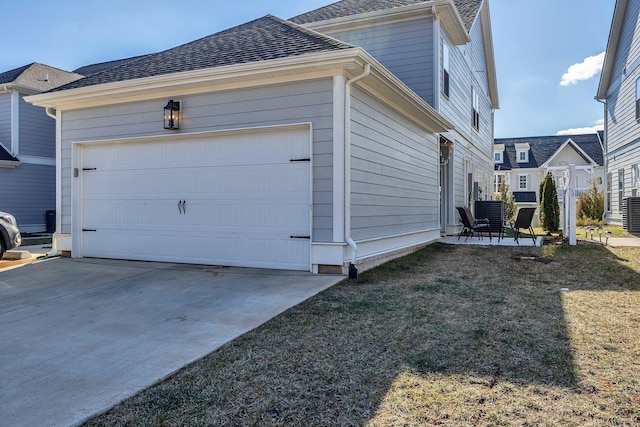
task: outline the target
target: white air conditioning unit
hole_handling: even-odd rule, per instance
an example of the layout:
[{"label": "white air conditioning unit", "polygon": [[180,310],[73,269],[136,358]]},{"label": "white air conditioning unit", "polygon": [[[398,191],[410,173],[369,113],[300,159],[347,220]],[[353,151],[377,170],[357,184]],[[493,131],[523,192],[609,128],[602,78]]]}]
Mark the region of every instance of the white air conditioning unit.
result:
[{"label": "white air conditioning unit", "polygon": [[633,232],[640,232],[640,197],[629,197],[623,199],[622,204],[622,211],[623,227],[626,231]]}]

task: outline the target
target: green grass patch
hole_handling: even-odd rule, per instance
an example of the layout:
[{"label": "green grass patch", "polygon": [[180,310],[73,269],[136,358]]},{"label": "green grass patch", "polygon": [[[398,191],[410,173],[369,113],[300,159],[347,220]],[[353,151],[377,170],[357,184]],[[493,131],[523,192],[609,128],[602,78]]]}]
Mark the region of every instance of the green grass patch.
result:
[{"label": "green grass patch", "polygon": [[384,426],[458,425],[489,426],[507,425],[568,426],[640,425],[640,249],[594,246],[496,247],[435,245],[362,274],[357,281],[345,281],[291,309],[158,384],[129,399],[84,425],[219,426]]}]

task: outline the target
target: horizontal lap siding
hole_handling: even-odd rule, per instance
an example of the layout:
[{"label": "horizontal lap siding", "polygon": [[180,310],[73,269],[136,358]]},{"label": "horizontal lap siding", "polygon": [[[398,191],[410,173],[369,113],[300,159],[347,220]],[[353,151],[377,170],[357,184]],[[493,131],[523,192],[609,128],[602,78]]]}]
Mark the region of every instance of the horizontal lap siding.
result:
[{"label": "horizontal lap siding", "polygon": [[[493,142],[493,116],[488,91],[487,72],[484,51],[484,45],[479,28],[479,22],[477,22],[472,32],[472,40],[469,44],[461,46],[455,46],[446,38],[446,42],[450,47],[450,94],[449,99],[442,95],[439,106],[441,114],[453,124],[458,132],[478,149],[492,158]],[[472,126],[472,87],[479,95],[480,120],[479,131]]]},{"label": "horizontal lap siding", "polygon": [[0,141],[9,151],[11,148],[11,93],[2,93],[0,96]]},{"label": "horizontal lap siding", "polygon": [[[328,242],[332,240],[332,209],[333,197],[332,193],[333,83],[331,79],[317,81],[275,85],[268,87],[236,90],[217,93],[174,97],[182,102],[182,128],[174,134],[219,130],[311,122],[313,127],[313,196],[314,212],[313,231],[314,241]],[[162,127],[163,108],[166,103],[166,97],[158,100],[64,112],[63,127],[63,186],[62,190],[63,204],[63,232],[71,233],[70,213],[71,201],[71,142],[168,134]]]},{"label": "horizontal lap siding", "polygon": [[374,57],[428,103],[433,105],[433,71],[434,58],[433,45],[433,19],[429,17],[406,21],[346,31],[327,33],[333,37],[363,48]]},{"label": "horizontal lap siding", "polygon": [[[28,226],[31,231],[45,231],[45,210],[56,210],[55,189],[55,166],[49,166],[24,163],[14,169],[0,168],[0,181],[4,189],[0,201],[0,209],[14,214],[20,227]],[[42,229],[31,230],[34,226]]]},{"label": "horizontal lap siding", "polygon": [[20,117],[19,121],[20,133],[20,154],[24,155],[55,158],[55,120],[47,116],[44,108],[31,105],[26,103],[21,96],[20,105]]},{"label": "horizontal lap siding", "polygon": [[352,106],[351,174],[352,238],[362,240],[438,228],[438,147],[436,137],[422,130],[379,101],[359,91],[354,91]]},{"label": "horizontal lap siding", "polygon": [[636,81],[640,76],[640,22],[638,18],[640,11],[640,2],[630,1],[627,8],[612,74],[607,107],[608,107],[608,131],[607,145],[610,153],[632,142],[640,139],[640,125],[636,122],[635,113]]}]

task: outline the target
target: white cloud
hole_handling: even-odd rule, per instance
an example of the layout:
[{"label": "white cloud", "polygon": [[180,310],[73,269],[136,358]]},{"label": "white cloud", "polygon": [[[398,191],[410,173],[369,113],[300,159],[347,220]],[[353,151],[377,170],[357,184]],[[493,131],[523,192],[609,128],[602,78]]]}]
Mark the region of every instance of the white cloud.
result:
[{"label": "white cloud", "polygon": [[561,86],[566,86],[578,83],[578,82],[588,80],[595,76],[602,70],[605,55],[605,51],[597,55],[588,57],[581,63],[571,65],[566,73],[562,77]]},{"label": "white cloud", "polygon": [[605,120],[601,119],[596,122],[594,126],[577,128],[572,128],[558,131],[555,135],[572,135],[587,134],[591,134],[604,130],[604,121]]}]

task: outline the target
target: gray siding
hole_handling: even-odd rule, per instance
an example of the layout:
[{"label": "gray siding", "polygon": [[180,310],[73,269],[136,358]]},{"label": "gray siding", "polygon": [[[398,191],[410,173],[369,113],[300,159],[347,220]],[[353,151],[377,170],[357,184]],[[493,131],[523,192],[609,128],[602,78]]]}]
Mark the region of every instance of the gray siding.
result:
[{"label": "gray siding", "polygon": [[47,116],[44,108],[34,106],[25,102],[21,94],[19,106],[20,110],[19,114],[20,154],[23,155],[44,157],[55,158],[55,120]]},{"label": "gray siding", "polygon": [[331,36],[343,41],[362,47],[428,103],[433,106],[434,93],[433,95],[434,82],[433,19],[429,17],[409,21],[375,26],[340,32],[327,32]]},{"label": "gray siding", "polygon": [[[314,242],[332,242],[332,211],[333,196],[332,192],[333,84],[331,79],[309,82],[293,83],[260,88],[244,89],[219,93],[176,97],[182,101],[183,119],[180,132],[194,132],[307,122],[313,122],[313,202],[314,206],[313,229]],[[71,233],[71,168],[72,142],[153,135],[165,135],[169,132],[162,128],[163,107],[166,103],[166,97],[158,100],[64,112],[62,134],[63,145],[62,162],[62,173],[63,233]]]},{"label": "gray siding", "polygon": [[[450,46],[450,98],[440,94],[439,111],[442,115],[454,124],[455,128],[463,137],[488,156],[492,158],[493,142],[493,116],[488,91],[488,86],[484,48],[479,22],[473,27],[471,34],[473,41],[464,46],[454,46],[443,32],[444,41]],[[476,90],[479,96],[480,118],[479,132],[472,125],[472,87]]]},{"label": "gray siding", "polygon": [[[637,18],[640,13],[640,1],[633,0],[628,3],[619,43],[614,62],[607,99],[607,132],[606,141],[608,153],[608,172],[612,174],[611,209],[609,220],[615,223],[621,223],[622,217],[619,211],[618,170],[624,168],[624,182],[623,197],[628,197],[633,194],[631,169],[633,165],[640,164],[640,125],[635,119],[636,80],[640,79],[640,29]],[[640,188],[636,189],[640,196]]]},{"label": "gray siding", "polygon": [[353,90],[351,168],[352,237],[356,240],[361,240],[427,230],[437,229],[439,205],[438,184],[438,143],[435,135],[427,133],[372,97],[358,90]]},{"label": "gray siding", "polygon": [[7,149],[11,149],[11,93],[0,93],[0,141]]},{"label": "gray siding", "polygon": [[0,201],[0,209],[14,214],[21,229],[32,232],[45,230],[45,210],[56,210],[55,190],[55,166],[48,166],[23,163],[15,169],[5,168],[0,168],[0,180],[3,189]]}]

